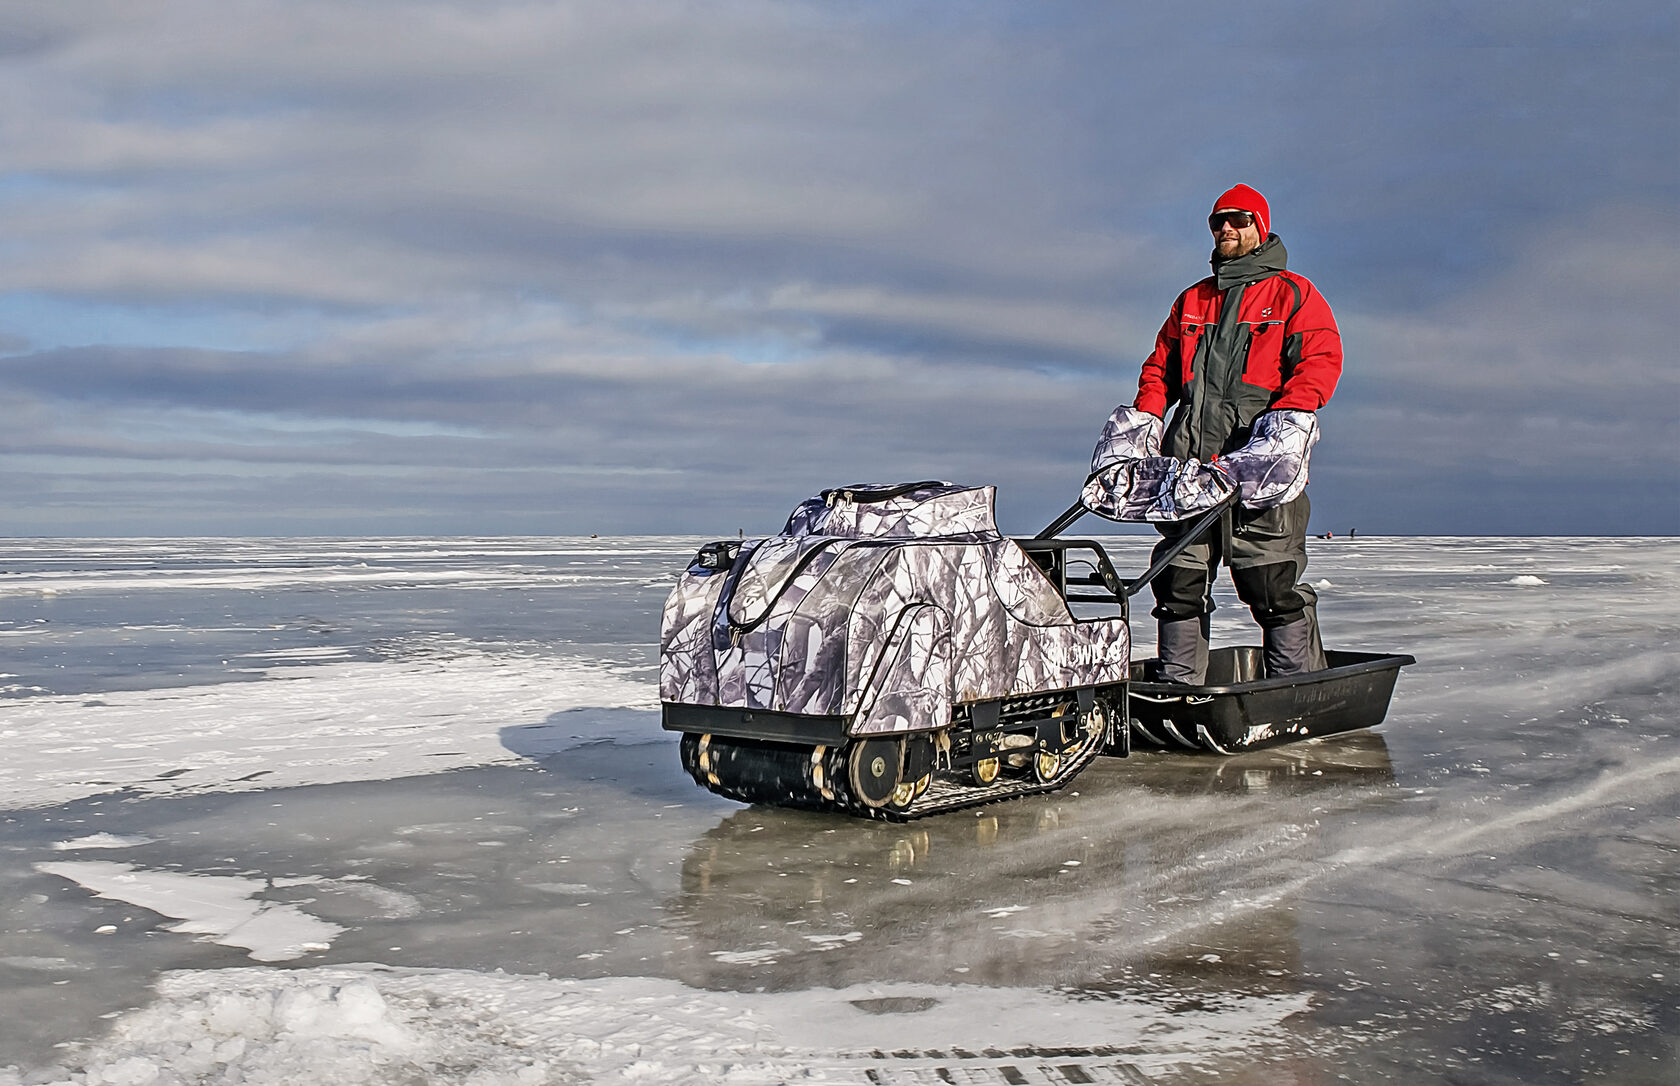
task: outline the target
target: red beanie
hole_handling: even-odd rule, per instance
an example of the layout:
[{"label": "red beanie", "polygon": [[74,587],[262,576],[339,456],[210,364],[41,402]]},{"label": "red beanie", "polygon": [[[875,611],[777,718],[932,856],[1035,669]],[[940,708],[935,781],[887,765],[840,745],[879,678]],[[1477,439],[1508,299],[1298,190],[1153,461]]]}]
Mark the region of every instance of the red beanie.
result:
[{"label": "red beanie", "polygon": [[1224,193],[1216,200],[1212,210],[1233,209],[1247,211],[1254,215],[1262,242],[1269,236],[1270,219],[1268,203],[1258,191],[1244,184],[1238,184]]}]

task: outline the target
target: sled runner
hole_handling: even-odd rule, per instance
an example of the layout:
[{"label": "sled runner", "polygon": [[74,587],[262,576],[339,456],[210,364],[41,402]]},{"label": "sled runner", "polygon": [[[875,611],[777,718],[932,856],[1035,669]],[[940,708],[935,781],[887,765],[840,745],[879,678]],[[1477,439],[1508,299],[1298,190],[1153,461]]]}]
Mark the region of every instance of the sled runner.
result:
[{"label": "sled runner", "polygon": [[1130,732],[1138,745],[1198,749],[1228,754],[1375,726],[1384,719],[1401,666],[1415,663],[1413,656],[1325,650],[1329,668],[1294,676],[1266,679],[1262,673],[1262,650],[1257,645],[1211,649],[1207,685],[1195,686],[1148,681],[1153,661],[1134,662],[1128,697]]}]

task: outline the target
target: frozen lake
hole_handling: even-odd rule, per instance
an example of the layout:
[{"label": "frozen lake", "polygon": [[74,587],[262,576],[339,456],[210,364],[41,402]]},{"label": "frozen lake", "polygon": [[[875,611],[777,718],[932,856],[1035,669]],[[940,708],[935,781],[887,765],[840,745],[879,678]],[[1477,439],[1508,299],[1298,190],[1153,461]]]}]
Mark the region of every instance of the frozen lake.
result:
[{"label": "frozen lake", "polygon": [[[1669,539],[1371,539],[1310,541],[1329,647],[1413,653],[1382,729],[1231,758],[1168,753],[1100,760],[1064,792],[896,826],[731,804],[694,787],[658,721],[656,658],[659,604],[699,539],[0,540],[0,1082],[150,1082],[770,1083],[1662,1083],[1680,1078],[1680,542]],[[1226,582],[1214,624],[1215,643],[1258,642]],[[1150,539],[1119,535],[1109,547],[1123,573],[1143,568]]]}]

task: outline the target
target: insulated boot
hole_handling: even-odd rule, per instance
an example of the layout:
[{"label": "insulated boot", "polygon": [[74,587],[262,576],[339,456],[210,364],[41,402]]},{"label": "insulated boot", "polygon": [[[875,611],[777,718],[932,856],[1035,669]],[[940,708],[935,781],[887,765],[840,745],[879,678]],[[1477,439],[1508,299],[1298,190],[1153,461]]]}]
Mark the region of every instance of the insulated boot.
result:
[{"label": "insulated boot", "polygon": [[1158,620],[1158,660],[1156,680],[1205,686],[1208,667],[1209,643],[1209,616],[1204,614],[1187,618]]},{"label": "insulated boot", "polygon": [[1328,666],[1325,658],[1316,617],[1316,607],[1308,606],[1301,617],[1287,624],[1262,630],[1263,655],[1266,678],[1271,678],[1295,675],[1324,669]]}]

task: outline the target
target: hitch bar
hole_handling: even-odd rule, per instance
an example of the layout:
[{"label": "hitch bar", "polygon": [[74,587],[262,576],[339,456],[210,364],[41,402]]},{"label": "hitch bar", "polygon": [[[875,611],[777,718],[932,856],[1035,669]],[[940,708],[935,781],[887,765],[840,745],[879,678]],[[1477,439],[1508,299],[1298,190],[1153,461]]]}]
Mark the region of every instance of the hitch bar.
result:
[{"label": "hitch bar", "polygon": [[[1234,491],[1226,499],[1203,513],[1161,553],[1139,577],[1125,582],[1125,594],[1129,597],[1138,593],[1158,576],[1175,557],[1203,536],[1226,512],[1237,501],[1238,493]],[[1082,501],[1076,501],[1033,538],[1038,539],[1050,539],[1060,534],[1089,511]]]}]

